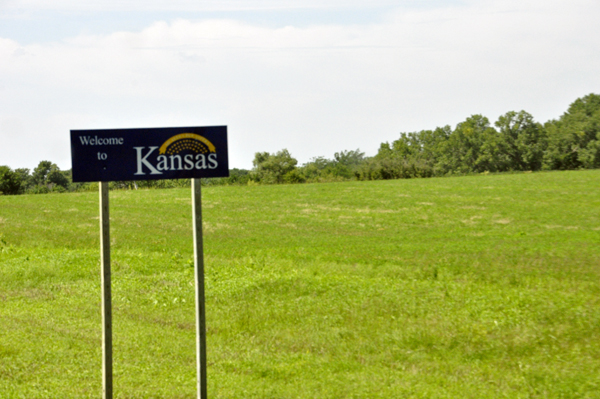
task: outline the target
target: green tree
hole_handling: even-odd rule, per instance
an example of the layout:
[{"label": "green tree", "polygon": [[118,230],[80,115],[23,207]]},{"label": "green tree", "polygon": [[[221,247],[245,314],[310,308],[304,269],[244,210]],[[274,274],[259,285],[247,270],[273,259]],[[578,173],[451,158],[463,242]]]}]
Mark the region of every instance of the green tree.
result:
[{"label": "green tree", "polygon": [[442,174],[442,170],[440,163],[444,156],[444,150],[447,142],[452,133],[452,128],[447,124],[446,126],[437,128],[433,130],[424,130],[420,132],[421,157],[421,159],[425,161],[433,167],[433,170],[436,175]]},{"label": "green tree", "polygon": [[[390,148],[390,154],[403,159],[405,163],[409,163],[415,165],[421,165],[436,174],[443,174],[447,172],[444,168],[444,163],[446,156],[447,143],[452,131],[451,126],[438,127],[434,130],[423,130],[418,132],[406,133],[402,133],[399,139],[393,142]],[[386,158],[387,149],[382,152],[380,147],[380,152],[377,157],[382,158]]]},{"label": "green tree", "polygon": [[21,190],[21,176],[7,166],[0,166],[0,194],[8,195],[12,195],[19,194]]},{"label": "green tree", "polygon": [[57,167],[51,169],[48,174],[46,180],[48,184],[61,187],[67,189],[70,182],[68,176],[68,172],[60,171]]},{"label": "green tree", "polygon": [[49,173],[53,166],[57,166],[49,161],[44,160],[39,163],[37,167],[33,169],[32,176],[32,181],[34,185],[45,185],[46,183],[47,177]]},{"label": "green tree", "polygon": [[247,184],[250,176],[249,177],[250,174],[248,170],[242,169],[232,168],[234,169],[230,169],[230,175],[226,180],[228,184]]},{"label": "green tree", "polygon": [[335,166],[335,162],[322,156],[317,156],[319,157],[314,157],[308,162],[302,165],[301,169],[301,173],[305,176],[305,178],[313,181],[317,181],[321,179],[328,179],[334,174],[333,171]]},{"label": "green tree", "polygon": [[498,129],[499,135],[499,139],[498,143],[499,151],[495,155],[499,170],[531,170],[533,171],[541,169],[544,152],[546,146],[545,131],[539,123],[535,122],[530,114],[524,111],[518,113],[513,110],[499,117],[495,124]]},{"label": "green tree", "polygon": [[[297,161],[295,158],[294,159],[286,148],[276,153],[270,154],[267,152],[259,152],[255,154],[255,158],[253,161],[253,167],[252,176],[253,180],[268,184],[279,183],[284,183],[286,180],[285,176],[296,169]],[[297,176],[293,178],[296,180]]]},{"label": "green tree", "polygon": [[51,189],[57,186],[65,189],[69,186],[70,180],[70,172],[62,172],[57,165],[49,161],[41,161],[36,168],[34,168],[31,179],[34,185],[39,186],[44,186]]},{"label": "green tree", "polygon": [[586,148],[582,149],[579,155],[579,159],[583,167],[589,169],[596,168],[600,168],[600,131],[596,136],[596,140],[590,140],[587,144]]},{"label": "green tree", "polygon": [[30,171],[28,168],[18,168],[14,170],[20,177],[21,179],[21,192],[25,192],[26,191],[33,185],[32,178]]},{"label": "green tree", "polygon": [[422,141],[421,141],[423,132],[414,132],[412,133],[401,133],[400,138],[392,142],[390,149],[394,156],[405,160],[410,159],[420,158],[423,148]]},{"label": "green tree", "polygon": [[452,133],[440,148],[442,155],[439,162],[440,169],[446,173],[457,173],[461,174],[466,173],[490,171],[496,171],[497,167],[495,163],[494,148],[489,145],[496,142],[497,133],[493,127],[491,127],[488,118],[481,115],[472,115],[463,122],[459,123]]},{"label": "green tree", "polygon": [[334,160],[339,164],[349,167],[354,167],[358,165],[363,162],[365,153],[361,152],[359,148],[355,150],[346,150],[339,152],[334,153]]},{"label": "green tree", "polygon": [[600,167],[600,94],[590,94],[574,101],[559,119],[547,122],[544,127],[548,138],[548,146],[543,160],[545,169],[563,169],[594,168]]},{"label": "green tree", "polygon": [[332,175],[338,177],[349,179],[353,177],[356,170],[361,165],[364,160],[364,152],[361,152],[359,148],[355,150],[346,150],[334,153],[334,160],[332,163]]}]

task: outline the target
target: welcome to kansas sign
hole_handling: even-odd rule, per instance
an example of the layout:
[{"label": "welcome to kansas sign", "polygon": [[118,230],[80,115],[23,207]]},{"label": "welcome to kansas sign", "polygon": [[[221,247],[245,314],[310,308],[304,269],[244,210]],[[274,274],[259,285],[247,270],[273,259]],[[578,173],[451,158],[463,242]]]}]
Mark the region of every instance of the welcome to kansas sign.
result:
[{"label": "welcome to kansas sign", "polygon": [[191,127],[91,130],[71,130],[71,146],[73,181],[78,182],[140,180],[222,177],[229,177],[227,138],[227,126],[212,126],[210,127]]}]

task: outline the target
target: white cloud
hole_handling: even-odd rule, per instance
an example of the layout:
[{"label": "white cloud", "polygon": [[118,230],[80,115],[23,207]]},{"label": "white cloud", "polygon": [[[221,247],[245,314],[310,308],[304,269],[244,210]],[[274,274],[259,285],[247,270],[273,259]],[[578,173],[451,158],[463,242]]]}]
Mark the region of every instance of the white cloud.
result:
[{"label": "white cloud", "polygon": [[381,142],[397,138],[400,131],[410,131],[457,123],[473,113],[482,113],[493,120],[506,111],[525,109],[542,121],[560,115],[571,101],[590,92],[600,92],[600,39],[596,33],[600,4],[583,0],[556,2],[475,2],[467,6],[395,12],[384,23],[359,26],[322,25],[303,28],[267,28],[229,20],[156,22],[140,32],[118,32],[103,36],[81,36],[50,44],[22,46],[13,41],[0,39],[0,137],[8,146],[0,147],[0,164],[30,167],[42,159],[50,159],[69,168],[68,129],[223,124],[230,126],[231,165],[250,168],[253,152],[287,148],[302,162],[319,155],[331,156],[337,150],[360,148],[373,155]]},{"label": "white cloud", "polygon": [[229,11],[252,10],[313,9],[340,8],[389,7],[405,3],[412,5],[415,1],[371,0],[367,1],[363,0],[205,0],[201,1],[187,0],[115,0],[93,1],[71,0],[56,0],[52,1],[40,0],[12,0],[7,4],[11,9],[35,10],[82,11],[86,12],[101,11],[185,11],[193,12],[202,11]]}]

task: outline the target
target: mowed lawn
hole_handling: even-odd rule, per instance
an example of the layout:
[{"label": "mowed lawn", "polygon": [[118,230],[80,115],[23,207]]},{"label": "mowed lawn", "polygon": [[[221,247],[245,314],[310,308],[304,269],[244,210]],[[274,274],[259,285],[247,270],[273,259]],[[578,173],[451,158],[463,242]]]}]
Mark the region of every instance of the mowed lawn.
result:
[{"label": "mowed lawn", "polygon": [[[209,398],[600,398],[600,170],[367,182],[203,188],[207,310]],[[0,196],[0,399],[101,398],[101,337],[98,193]],[[111,191],[115,398],[195,398],[195,326],[190,189]]]}]

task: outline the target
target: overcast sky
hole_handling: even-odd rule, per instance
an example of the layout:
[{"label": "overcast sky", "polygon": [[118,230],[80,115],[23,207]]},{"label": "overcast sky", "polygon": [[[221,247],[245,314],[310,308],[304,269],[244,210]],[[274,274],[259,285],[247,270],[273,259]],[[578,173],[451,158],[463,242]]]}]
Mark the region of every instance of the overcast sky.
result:
[{"label": "overcast sky", "polygon": [[396,140],[401,133],[448,125],[454,126],[472,114],[483,114],[493,122],[503,113],[525,109],[541,122],[559,117],[576,98],[600,91],[600,0],[417,1],[359,0],[118,0],[88,2],[83,0],[0,0],[0,165],[33,168],[42,160],[50,160],[64,169],[70,168],[69,130],[76,129],[224,125],[229,127],[230,167],[251,168],[254,152],[287,149],[302,163],[316,156],[333,157],[334,152],[359,148],[368,155],[374,155],[381,142]]}]

